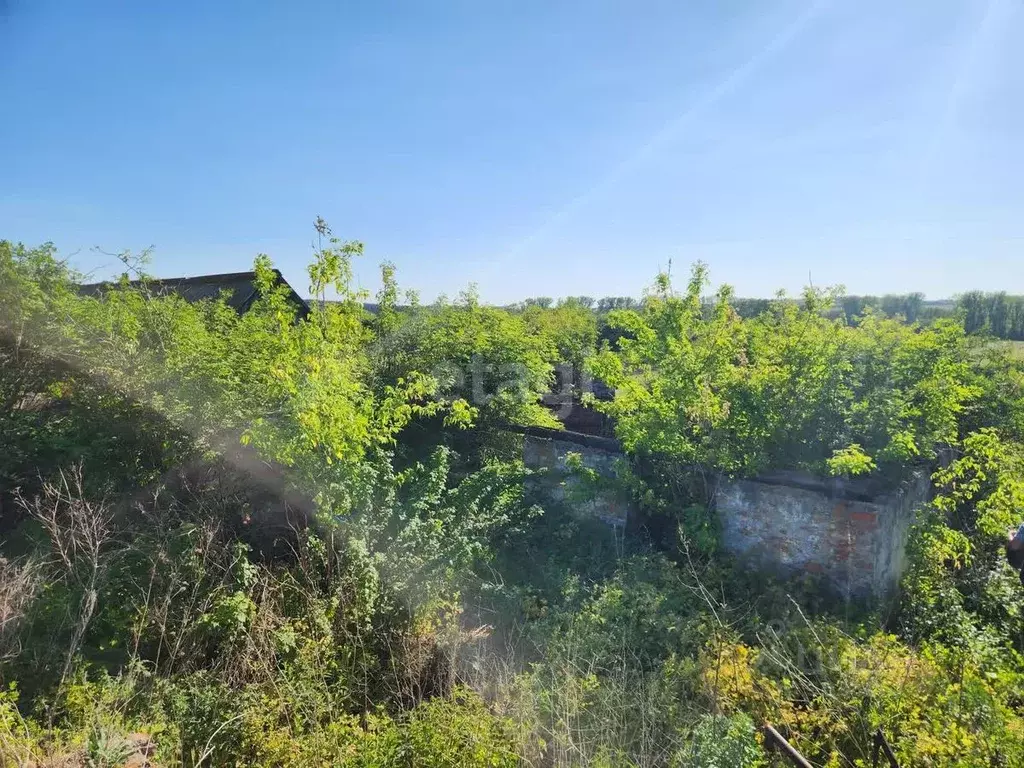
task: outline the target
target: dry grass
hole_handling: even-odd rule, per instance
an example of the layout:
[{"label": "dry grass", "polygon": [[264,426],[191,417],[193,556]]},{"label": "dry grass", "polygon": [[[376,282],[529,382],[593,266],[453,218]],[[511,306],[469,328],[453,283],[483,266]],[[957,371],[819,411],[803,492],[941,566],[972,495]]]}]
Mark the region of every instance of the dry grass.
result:
[{"label": "dry grass", "polygon": [[12,562],[0,557],[0,660],[14,656],[18,653],[17,632],[18,625],[42,584],[41,570],[37,561],[27,560],[19,562]]}]

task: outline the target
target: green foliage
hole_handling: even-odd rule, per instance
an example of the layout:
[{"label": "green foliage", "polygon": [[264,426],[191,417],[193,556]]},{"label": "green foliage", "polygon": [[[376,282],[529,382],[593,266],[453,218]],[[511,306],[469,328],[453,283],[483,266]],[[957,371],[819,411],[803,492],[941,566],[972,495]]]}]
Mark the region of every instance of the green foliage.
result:
[{"label": "green foliage", "polygon": [[457,690],[451,703],[439,700],[425,703],[412,712],[406,727],[406,741],[397,755],[414,765],[431,766],[485,766],[499,768],[515,766],[519,763],[510,723],[492,716],[477,696],[463,690]]},{"label": "green foliage", "polygon": [[938,471],[934,477],[937,487],[944,491],[933,500],[937,509],[956,519],[960,528],[975,529],[991,537],[1001,538],[1019,521],[1015,518],[1024,507],[1024,452],[1020,445],[1004,441],[995,429],[987,428],[967,435],[960,444],[960,455],[948,466]]},{"label": "green foliage", "polygon": [[826,463],[830,474],[834,475],[853,476],[868,473],[876,468],[875,462],[865,453],[859,444],[855,443],[841,449],[836,449]]},{"label": "green foliage", "polygon": [[780,298],[768,312],[743,321],[731,306],[731,289],[721,288],[709,310],[700,297],[707,281],[706,267],[697,264],[685,294],[676,294],[666,276],[661,278],[639,311],[617,311],[609,314],[609,323],[625,332],[615,349],[604,349],[591,363],[592,372],[617,389],[615,401],[597,406],[616,418],[616,432],[629,451],[662,455],[685,463],[733,473],[751,474],[767,468],[797,468],[855,474],[877,469],[892,474],[917,461],[934,459],[938,447],[958,439],[958,418],[980,391],[971,380],[967,346],[961,331],[951,322],[939,322],[925,330],[868,313],[853,327],[825,315],[833,296],[809,289],[800,304]]},{"label": "green foliage", "polygon": [[408,349],[403,355],[408,370],[429,372],[439,382],[441,394],[448,400],[464,401],[478,411],[485,424],[514,423],[557,426],[557,422],[539,403],[540,396],[550,388],[558,355],[557,347],[549,336],[534,333],[523,317],[480,304],[471,289],[463,295],[458,304],[440,304],[430,312],[415,319],[409,330]]},{"label": "green foliage", "polygon": [[[261,500],[253,488],[234,486],[233,469],[215,464],[203,480],[183,477],[169,493],[155,489],[98,542],[90,579],[74,558],[48,560],[48,588],[23,621],[23,638],[34,638],[34,658],[22,653],[6,670],[18,675],[45,668],[66,672],[33,676],[33,698],[51,694],[70,707],[70,669],[140,662],[164,694],[141,691],[144,701],[162,702],[159,713],[190,759],[245,753],[244,726],[261,708],[240,712],[232,689],[270,684],[291,691],[281,717],[320,721],[334,705],[344,712],[406,702],[416,691],[447,683],[414,655],[417,634],[447,610],[473,565],[491,558],[494,547],[539,512],[523,500],[523,465],[493,461],[453,478],[450,450],[440,445],[400,471],[391,452],[399,434],[416,419],[442,417],[451,425],[468,426],[477,414],[463,399],[435,400],[436,380],[414,369],[392,378],[376,364],[374,347],[399,331],[392,272],[386,268],[381,313],[369,326],[351,279],[351,262],[362,246],[337,240],[318,222],[319,243],[309,273],[316,300],[309,318],[300,318],[266,256],[254,262],[259,297],[241,317],[220,300],[193,303],[149,291],[149,281],[120,281],[95,296],[80,296],[49,248],[34,251],[4,246],[5,288],[19,282],[2,307],[12,364],[21,365],[30,354],[41,362],[34,371],[18,369],[2,424],[26,450],[3,468],[16,478],[49,452],[48,467],[83,458],[83,474],[114,494],[174,474],[177,463],[206,461],[214,451],[240,457],[254,452],[276,472],[274,496],[315,503],[326,537],[308,534],[290,551],[301,559],[288,567],[261,565],[252,545],[239,540]],[[100,508],[89,505],[90,481],[25,507],[32,516],[53,507],[81,510],[80,529],[60,510],[51,527],[53,553],[76,552]],[[80,717],[71,719],[95,763],[110,763],[119,731],[91,726]],[[465,752],[467,765],[492,754],[467,734],[468,743],[433,744],[443,762]],[[550,368],[520,326],[513,325],[535,370],[545,375]],[[26,412],[20,400],[44,392],[57,406]],[[500,316],[493,348],[513,361]],[[408,668],[385,665],[396,658],[396,646],[407,646]],[[102,439],[114,426],[137,442]],[[156,451],[138,451],[139,438],[156,442]],[[63,441],[84,454],[53,450]]]},{"label": "green foliage", "polygon": [[961,295],[958,300],[958,307],[962,314],[965,331],[970,334],[989,334],[1000,339],[1024,340],[1024,296],[1007,295],[1005,292],[987,293],[972,291]]},{"label": "green foliage", "polygon": [[135,746],[121,735],[102,726],[96,726],[90,731],[85,751],[85,762],[86,768],[117,768],[136,752]]},{"label": "green foliage", "polygon": [[[491,713],[478,696],[463,688],[455,689],[449,697],[437,698],[397,715],[377,711],[364,719],[338,714],[321,723],[305,723],[287,716],[287,704],[270,689],[247,688],[234,694],[196,678],[161,686],[160,690],[125,689],[124,694],[145,695],[155,706],[149,714],[157,719],[140,720],[133,717],[107,722],[98,721],[80,731],[69,722],[44,742],[38,722],[22,719],[14,709],[0,703],[0,713],[11,721],[9,730],[0,730],[0,761],[25,760],[30,757],[73,761],[79,753],[83,765],[98,768],[116,768],[138,753],[140,742],[153,750],[160,765],[194,765],[198,764],[272,766],[349,765],[382,768],[405,766],[516,766],[519,742],[511,721]],[[123,681],[111,681],[103,686],[89,685],[72,694],[95,712],[110,717],[100,700],[110,687],[123,687]],[[133,738],[126,737],[127,728],[139,728]],[[0,718],[0,729],[10,724]]]},{"label": "green foliage", "polygon": [[691,745],[675,758],[674,764],[696,768],[758,768],[767,764],[764,754],[758,742],[754,725],[749,716],[738,714],[731,717],[707,715],[694,728]]},{"label": "green foliage", "polygon": [[1024,502],[1024,453],[1019,443],[1007,440],[990,427],[968,434],[957,447],[956,458],[933,475],[937,491],[927,514],[919,521],[910,546],[910,567],[905,577],[905,618],[909,632],[918,637],[938,638],[954,647],[975,649],[987,645],[1006,645],[1022,653],[1018,632],[1023,610],[1019,598],[1019,575],[1007,566],[1004,549],[1008,535],[1019,524]]},{"label": "green foliage", "polygon": [[[644,299],[535,299],[508,310],[483,305],[472,287],[454,304],[400,306],[394,266],[386,263],[373,312],[352,283],[360,242],[338,240],[320,219],[309,276],[312,310],[301,316],[268,256],[254,261],[258,298],[240,315],[221,298],[194,303],[157,291],[144,275],[80,296],[76,276],[47,245],[35,250],[0,242],[0,547],[0,763],[117,765],[146,743],[157,765],[445,765],[764,766],[756,726],[767,720],[783,728],[816,765],[868,765],[872,731],[884,726],[904,765],[1024,764],[1020,577],[1004,562],[1003,545],[1024,504],[1024,366],[990,344],[967,338],[956,320],[932,320],[919,295],[857,302],[836,292],[809,290],[798,300],[737,301],[727,287],[706,300],[707,269],[698,264],[682,294],[662,274]],[[750,575],[724,553],[713,503],[717,476],[783,468],[894,481],[924,466],[934,472],[935,496],[909,536],[907,572],[898,598],[882,616],[838,604],[813,587]],[[509,423],[558,425],[540,399],[554,387],[577,396],[583,368],[617,389],[608,411],[630,455],[609,478],[575,455],[567,457],[566,494],[541,512],[531,476],[502,428]],[[631,496],[642,510],[637,531],[613,531],[579,513],[594,490]],[[596,351],[599,318],[608,344]]]},{"label": "green foliage", "polygon": [[685,543],[692,544],[696,551],[705,556],[715,555],[720,549],[721,537],[717,516],[705,506],[696,504],[684,507],[679,516],[680,534]]},{"label": "green foliage", "polygon": [[522,312],[522,316],[530,334],[549,341],[556,351],[553,361],[567,365],[574,372],[581,373],[587,360],[596,348],[597,336],[597,320],[595,315],[580,303],[567,301],[550,310],[533,305]]},{"label": "green foliage", "polygon": [[819,621],[802,629],[793,628],[758,651],[742,644],[722,646],[717,654],[705,656],[704,680],[718,689],[721,703],[763,716],[792,734],[791,742],[811,761],[826,765],[869,764],[872,732],[882,726],[893,743],[900,765],[990,765],[994,754],[1011,766],[1024,758],[1018,734],[1024,729],[1024,721],[1014,707],[1013,687],[1020,683],[1019,671],[985,669],[992,664],[940,646],[925,646],[916,650],[884,632],[867,633],[857,640]]}]

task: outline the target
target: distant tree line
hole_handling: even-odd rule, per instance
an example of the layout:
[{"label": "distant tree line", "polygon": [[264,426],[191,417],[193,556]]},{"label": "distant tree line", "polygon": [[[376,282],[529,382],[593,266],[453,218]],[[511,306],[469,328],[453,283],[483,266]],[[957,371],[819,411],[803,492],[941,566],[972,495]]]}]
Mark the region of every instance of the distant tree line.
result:
[{"label": "distant tree line", "polygon": [[[961,313],[965,331],[970,334],[987,333],[1001,339],[1024,340],[1024,295],[1012,295],[1005,292],[992,292],[970,291],[954,299],[927,300],[921,291],[904,294],[868,295],[840,295],[826,314],[833,318],[843,316],[850,324],[870,311],[892,318],[901,317],[908,323],[919,322],[926,324]],[[626,296],[608,296],[598,299],[588,296],[568,296],[563,298],[539,297],[529,298],[507,307],[514,311],[522,311],[530,307],[549,308],[575,307],[595,311],[599,316],[618,309],[639,309],[644,300]],[[731,305],[743,319],[755,318],[770,308],[772,300],[763,298],[734,298]]]},{"label": "distant tree line", "polygon": [[[881,296],[863,295],[846,295],[839,297],[829,313],[832,317],[844,316],[849,323],[864,316],[868,310],[890,317],[901,317],[908,322],[930,323],[942,317],[950,317],[960,313],[967,334],[987,333],[999,339],[1024,340],[1024,295],[1012,295],[1005,292],[992,292],[970,291],[954,299],[927,301],[923,293],[889,294]],[[741,317],[747,319],[755,317],[768,309],[770,302],[765,299],[734,299],[734,306]]]},{"label": "distant tree line", "polygon": [[958,307],[963,310],[965,332],[970,333],[982,333],[987,332],[1001,339],[1024,340],[1024,295],[1009,295],[1004,292],[986,293],[972,290],[959,296]]},{"label": "distant tree line", "polygon": [[883,314],[888,317],[902,317],[908,322],[931,322],[939,318],[953,315],[956,310],[956,303],[952,300],[926,300],[924,294],[918,291],[906,294],[889,294],[881,296],[863,295],[847,295],[840,298],[835,309],[837,313],[841,311],[849,321],[861,316],[869,309]]},{"label": "distant tree line", "polygon": [[522,310],[532,306],[537,306],[543,309],[571,306],[595,311],[601,315],[615,309],[638,309],[643,302],[635,298],[627,296],[614,297],[608,296],[598,299],[588,296],[568,296],[557,300],[550,297],[532,297],[508,306],[512,310]]}]

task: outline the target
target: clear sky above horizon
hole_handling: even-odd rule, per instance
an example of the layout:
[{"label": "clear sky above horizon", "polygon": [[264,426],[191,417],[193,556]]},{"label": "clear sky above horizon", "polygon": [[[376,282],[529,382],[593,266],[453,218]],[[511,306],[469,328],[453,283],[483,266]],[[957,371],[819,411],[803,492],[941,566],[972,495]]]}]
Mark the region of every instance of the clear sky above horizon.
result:
[{"label": "clear sky above horizon", "polygon": [[401,288],[417,288],[425,300],[477,283],[483,299],[500,303],[538,295],[637,295],[671,259],[676,274],[697,258],[710,263],[713,283],[729,282],[745,297],[842,282],[852,294],[922,291],[935,299],[973,288],[1024,293],[1024,7],[1020,0],[621,2],[494,1],[133,3],[67,0],[0,0],[0,237],[32,244],[50,240],[98,279],[118,273],[118,261],[101,253],[155,246],[151,270],[157,277],[248,270],[256,253],[267,252],[302,294],[316,215],[324,216],[341,237],[363,240],[367,254],[356,269],[362,286],[374,291],[379,261],[395,261]]}]

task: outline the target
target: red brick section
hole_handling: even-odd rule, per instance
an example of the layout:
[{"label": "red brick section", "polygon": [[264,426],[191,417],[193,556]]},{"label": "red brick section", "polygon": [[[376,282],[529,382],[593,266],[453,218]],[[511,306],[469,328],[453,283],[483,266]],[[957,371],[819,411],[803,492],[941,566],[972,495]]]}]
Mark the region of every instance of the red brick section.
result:
[{"label": "red brick section", "polygon": [[833,521],[836,523],[844,523],[848,520],[849,514],[849,506],[848,502],[840,501],[833,507]]},{"label": "red brick section", "polygon": [[785,538],[781,536],[773,536],[765,536],[765,545],[767,549],[776,553],[780,556],[787,554],[790,548],[789,544]]},{"label": "red brick section", "polygon": [[868,511],[855,511],[850,514],[850,520],[855,531],[858,532],[868,532],[877,529],[878,526],[877,513]]},{"label": "red brick section", "polygon": [[831,542],[831,548],[836,560],[840,562],[845,562],[850,558],[852,547],[851,543],[844,538],[842,539],[833,539]]},{"label": "red brick section", "polygon": [[872,539],[879,527],[879,522],[877,512],[860,508],[848,501],[840,501],[833,506],[831,523],[828,533],[827,545],[833,562],[867,575],[873,572],[875,566],[870,553]]}]

